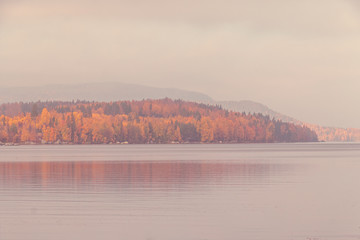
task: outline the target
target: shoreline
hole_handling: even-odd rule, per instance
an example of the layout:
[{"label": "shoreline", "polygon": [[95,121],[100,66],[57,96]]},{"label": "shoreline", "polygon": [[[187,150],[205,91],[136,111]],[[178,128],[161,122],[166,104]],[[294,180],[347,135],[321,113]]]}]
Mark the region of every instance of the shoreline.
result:
[{"label": "shoreline", "polygon": [[192,142],[162,143],[0,143],[0,147],[4,147],[25,146],[42,146],[49,145],[53,146],[60,145],[78,145],[76,146],[84,145],[88,145],[86,146],[93,145],[213,145],[232,144],[236,144],[240,145],[247,144],[276,144],[297,143],[360,143],[358,142],[336,142],[314,141],[308,142],[214,142],[210,143],[206,142]]}]

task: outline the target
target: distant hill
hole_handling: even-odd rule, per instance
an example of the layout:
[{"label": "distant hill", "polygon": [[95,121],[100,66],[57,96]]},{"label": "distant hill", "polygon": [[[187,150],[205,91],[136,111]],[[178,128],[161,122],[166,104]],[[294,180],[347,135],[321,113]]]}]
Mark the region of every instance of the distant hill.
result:
[{"label": "distant hill", "polygon": [[146,99],[161,99],[165,98],[176,99],[182,99],[182,100],[221,106],[225,109],[237,112],[254,113],[259,113],[263,115],[267,115],[272,119],[279,120],[299,125],[303,125],[308,127],[316,132],[320,141],[360,141],[360,129],[349,129],[329,127],[325,127],[304,122],[275,111],[263,104],[247,100],[239,101],[216,101],[209,96],[205,94],[197,92],[177,89],[173,88],[161,88],[115,82],[105,82],[103,83],[92,83],[68,85],[50,85],[39,87],[22,87],[0,88],[0,103],[47,101],[70,101],[74,100],[101,101],[139,100]]},{"label": "distant hill", "polygon": [[182,99],[186,101],[190,101],[206,103],[210,103],[214,101],[211,97],[201,93],[171,88],[158,88],[146,86],[113,82],[107,82],[103,83],[92,83],[68,85],[50,85],[38,87],[22,87],[0,88],[0,103],[17,102],[49,101],[69,101],[76,100],[99,101],[139,100],[148,99],[161,99],[167,97],[173,99]]},{"label": "distant hill", "polygon": [[238,112],[253,113],[260,113],[264,115],[268,115],[272,118],[286,122],[299,123],[296,119],[287,116],[277,112],[260,103],[249,101],[216,101],[206,94],[173,88],[161,88],[115,82],[105,82],[103,83],[92,83],[68,85],[54,85],[27,87],[0,88],[0,103],[25,102],[48,101],[70,101],[74,100],[97,101],[112,101],[131,100],[154,99],[162,99],[164,98],[177,99],[215,105],[220,105],[225,109]]},{"label": "distant hill", "polygon": [[314,124],[304,122],[277,112],[260,103],[249,101],[218,101],[217,104],[221,105],[225,109],[226,109],[238,112],[255,113],[260,113],[263,115],[268,115],[271,119],[280,120],[284,122],[294,123],[293,124],[305,126],[316,132],[318,136],[319,141],[332,142],[360,142],[360,129],[352,128],[344,129],[346,128],[326,127]]},{"label": "distant hill", "polygon": [[68,85],[54,85],[27,87],[0,88],[0,103],[25,102],[48,101],[70,101],[74,100],[97,101],[112,101],[131,100],[154,99],[162,99],[164,98],[177,99],[215,105],[220,105],[225,109],[238,112],[253,113],[260,113],[264,115],[268,115],[272,118],[286,122],[298,124],[302,122],[277,112],[260,103],[249,101],[216,101],[206,94],[173,88],[161,88],[115,82],[105,82],[103,83],[92,83]]},{"label": "distant hill", "polygon": [[271,119],[280,120],[284,122],[289,122],[297,124],[301,124],[301,122],[300,121],[293,118],[277,112],[271,109],[265,105],[256,102],[245,100],[241,101],[217,101],[216,104],[220,105],[225,109],[231,110],[232,111],[250,113],[259,113],[263,115],[268,115]]}]

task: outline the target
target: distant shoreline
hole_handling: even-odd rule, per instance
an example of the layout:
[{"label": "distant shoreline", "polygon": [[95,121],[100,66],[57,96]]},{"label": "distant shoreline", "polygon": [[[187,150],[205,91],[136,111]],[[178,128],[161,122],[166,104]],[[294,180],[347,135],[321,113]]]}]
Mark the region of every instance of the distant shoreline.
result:
[{"label": "distant shoreline", "polygon": [[[313,142],[241,142],[243,143],[235,142],[221,142],[223,143],[217,142],[212,143],[206,142],[200,142],[178,143],[2,143],[1,142],[0,147],[6,147],[27,146],[77,146],[84,145],[88,146],[92,145],[96,146],[103,145],[219,145],[232,144],[236,145],[255,144],[277,144],[298,143],[333,143],[335,142],[316,141]],[[341,143],[348,143],[346,142],[338,142]],[[347,142],[350,143],[357,143],[355,142]]]}]

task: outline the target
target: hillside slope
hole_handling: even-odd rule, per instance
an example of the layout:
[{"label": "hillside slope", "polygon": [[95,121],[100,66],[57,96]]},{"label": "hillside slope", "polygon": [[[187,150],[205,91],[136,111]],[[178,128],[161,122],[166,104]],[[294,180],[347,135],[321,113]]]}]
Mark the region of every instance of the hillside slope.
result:
[{"label": "hillside slope", "polygon": [[225,109],[242,113],[259,113],[263,115],[267,115],[272,119],[308,127],[316,132],[320,141],[349,141],[351,142],[360,141],[360,129],[348,129],[332,127],[325,127],[314,124],[303,122],[275,111],[260,103],[249,101],[215,101],[210,96],[198,92],[182,90],[173,88],[160,88],[114,82],[106,82],[102,83],[92,83],[69,85],[51,85],[39,87],[0,88],[0,103],[15,102],[52,101],[70,101],[74,100],[101,101],[136,100],[149,99],[159,99],[166,98],[177,99],[220,106]]},{"label": "hillside slope", "polygon": [[293,118],[277,112],[271,109],[265,105],[260,103],[259,103],[252,101],[244,100],[242,101],[217,101],[216,104],[220,105],[225,109],[226,109],[237,112],[254,113],[260,113],[260,114],[269,116],[271,119],[280,120],[284,122],[288,122],[297,124],[301,124],[301,122]]},{"label": "hillside slope", "polygon": [[0,88],[0,103],[17,102],[54,101],[70,101],[74,100],[99,101],[110,101],[131,100],[154,99],[170,98],[175,99],[181,99],[187,101],[193,101],[195,102],[210,103],[214,101],[207,95],[201,93],[171,88],[159,88],[140,85],[120,83],[118,82],[105,82],[103,83],[92,83],[68,85],[50,85],[38,87],[22,87]]},{"label": "hillside slope", "polygon": [[344,129],[346,128],[326,127],[314,124],[303,122],[296,119],[277,112],[260,103],[249,101],[220,101],[216,103],[220,105],[225,109],[239,112],[254,113],[259,113],[264,115],[268,115],[272,119],[279,120],[307,127],[314,131],[317,134],[319,141],[332,142],[360,142],[360,129],[352,128]]},{"label": "hillside slope", "polygon": [[279,121],[275,121],[266,116],[237,113],[224,110],[219,107],[178,100],[163,99],[159,100],[105,102],[46,102],[5,104],[0,106],[2,114],[0,118],[0,141],[8,143],[74,143],[78,144],[91,143],[118,143],[122,142],[135,143],[169,143],[173,142],[182,143],[190,142],[213,143],[249,143],[282,142],[304,142],[317,141],[317,136],[309,128]]}]

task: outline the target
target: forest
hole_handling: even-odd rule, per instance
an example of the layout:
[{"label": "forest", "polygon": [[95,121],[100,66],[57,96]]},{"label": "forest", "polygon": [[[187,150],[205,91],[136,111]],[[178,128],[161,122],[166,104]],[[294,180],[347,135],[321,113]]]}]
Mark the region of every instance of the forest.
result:
[{"label": "forest", "polygon": [[352,128],[343,128],[325,127],[313,124],[309,124],[305,123],[304,125],[306,126],[315,132],[316,132],[319,141],[326,142],[360,142],[360,129]]},{"label": "forest", "polygon": [[124,143],[134,144],[157,143],[262,143],[285,142],[312,142],[318,140],[316,133],[307,127],[279,121],[260,114],[251,114],[234,112],[223,109],[219,106],[212,106],[179,100],[162,99],[158,100],[103,102],[74,101],[70,102],[56,101],[21,103],[10,103],[0,105],[0,143],[37,144],[116,144]]}]

